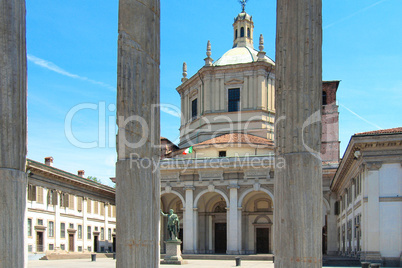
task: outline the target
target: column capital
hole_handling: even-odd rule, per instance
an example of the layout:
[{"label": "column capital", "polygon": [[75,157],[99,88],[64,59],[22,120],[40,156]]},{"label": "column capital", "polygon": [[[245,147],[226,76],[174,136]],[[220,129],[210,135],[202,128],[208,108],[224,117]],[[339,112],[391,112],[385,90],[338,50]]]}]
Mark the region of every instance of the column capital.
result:
[{"label": "column capital", "polygon": [[236,184],[237,185],[231,184],[227,186],[227,189],[239,189],[240,187],[240,186]]},{"label": "column capital", "polygon": [[366,166],[368,170],[372,171],[379,170],[382,166],[382,162],[366,162]]},{"label": "column capital", "polygon": [[182,188],[187,191],[187,190],[191,190],[194,191],[195,189],[196,188],[192,185],[186,185]]}]

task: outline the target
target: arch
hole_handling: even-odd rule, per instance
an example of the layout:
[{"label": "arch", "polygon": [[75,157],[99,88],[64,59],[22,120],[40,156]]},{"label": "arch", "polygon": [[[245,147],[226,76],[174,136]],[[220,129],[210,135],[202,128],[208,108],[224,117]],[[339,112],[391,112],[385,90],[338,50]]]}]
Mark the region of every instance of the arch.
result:
[{"label": "arch", "polygon": [[[242,203],[244,199],[247,195],[248,194],[256,190],[253,189],[255,188],[251,188],[243,192],[240,196],[238,200],[238,207],[241,207],[242,205]],[[261,191],[267,193],[270,197],[274,205],[274,197],[272,193],[268,190],[264,188],[260,187],[259,191]]]},{"label": "arch", "polygon": [[241,27],[240,32],[240,37],[244,37],[245,36],[245,32],[244,27]]},{"label": "arch", "polygon": [[[196,197],[194,201],[194,208],[197,208],[198,206],[198,202],[201,196],[206,193],[211,191],[208,190],[210,189],[206,189],[202,191],[196,196]],[[222,195],[222,196],[225,200],[226,201],[226,205],[229,206],[229,200],[225,193],[223,191],[216,189],[215,188],[213,192],[215,192],[221,195]]]},{"label": "arch", "polygon": [[258,224],[260,219],[265,219],[267,220],[267,224],[271,224],[271,225],[273,224],[270,218],[266,215],[260,215],[256,217],[253,223],[254,224]]},{"label": "arch", "polygon": [[185,207],[185,200],[182,195],[178,192],[173,190],[172,189],[169,193],[165,191],[161,191],[160,196],[161,197],[162,195],[171,193],[174,194],[179,197],[182,202],[183,206],[184,209]]}]

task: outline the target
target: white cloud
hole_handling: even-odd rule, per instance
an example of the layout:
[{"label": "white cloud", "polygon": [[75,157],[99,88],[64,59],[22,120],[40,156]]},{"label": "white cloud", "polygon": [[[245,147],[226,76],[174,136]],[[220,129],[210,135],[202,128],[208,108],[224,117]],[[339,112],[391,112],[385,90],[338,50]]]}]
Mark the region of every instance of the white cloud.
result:
[{"label": "white cloud", "polygon": [[178,112],[177,109],[173,109],[169,107],[166,106],[168,105],[161,104],[160,109],[163,112],[173,116],[176,117],[180,118],[180,109]]},{"label": "white cloud", "polygon": [[55,64],[53,63],[29,54],[27,54],[27,59],[35,64],[39,66],[55,72],[65,76],[89,82],[93,84],[99,85],[103,87],[107,88],[113,91],[116,91],[115,87],[112,86],[105,83],[93,80],[86,77],[80,76],[76,74],[73,74],[61,68]]}]

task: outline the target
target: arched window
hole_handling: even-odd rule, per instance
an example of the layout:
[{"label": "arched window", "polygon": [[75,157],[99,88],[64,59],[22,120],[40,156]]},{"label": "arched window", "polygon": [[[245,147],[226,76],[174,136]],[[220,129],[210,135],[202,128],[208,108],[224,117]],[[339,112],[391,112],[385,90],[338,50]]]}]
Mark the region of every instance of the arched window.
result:
[{"label": "arched window", "polygon": [[235,39],[237,39],[238,35],[238,30],[236,28],[235,33]]},{"label": "arched window", "polygon": [[323,91],[322,96],[322,105],[327,105],[327,95],[325,91]]},{"label": "arched window", "polygon": [[250,28],[247,28],[247,36],[249,39],[251,35]]},{"label": "arched window", "polygon": [[245,33],[244,31],[244,27],[241,27],[240,36],[240,37],[244,37]]}]

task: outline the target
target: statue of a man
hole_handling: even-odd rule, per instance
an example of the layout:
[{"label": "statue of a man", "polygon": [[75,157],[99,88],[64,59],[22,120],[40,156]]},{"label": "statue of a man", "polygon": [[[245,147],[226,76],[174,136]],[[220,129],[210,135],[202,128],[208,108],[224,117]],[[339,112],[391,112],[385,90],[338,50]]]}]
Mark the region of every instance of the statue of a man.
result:
[{"label": "statue of a man", "polygon": [[179,240],[177,236],[178,236],[180,229],[180,222],[178,217],[177,214],[174,214],[174,210],[172,209],[170,209],[168,214],[163,213],[161,209],[161,215],[168,218],[168,222],[167,226],[169,237],[168,241],[177,241]]}]

